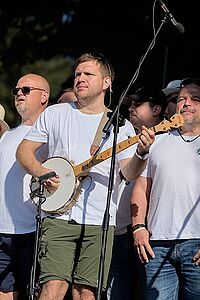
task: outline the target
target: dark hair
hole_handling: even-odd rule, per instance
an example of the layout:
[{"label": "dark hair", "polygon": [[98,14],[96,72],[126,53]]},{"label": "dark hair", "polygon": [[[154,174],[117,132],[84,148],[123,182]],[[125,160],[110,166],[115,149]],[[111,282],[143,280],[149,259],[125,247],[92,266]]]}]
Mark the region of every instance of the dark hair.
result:
[{"label": "dark hair", "polygon": [[186,78],[182,80],[180,84],[180,88],[182,88],[190,84],[193,84],[191,83],[198,85],[196,86],[200,86],[200,78]]}]

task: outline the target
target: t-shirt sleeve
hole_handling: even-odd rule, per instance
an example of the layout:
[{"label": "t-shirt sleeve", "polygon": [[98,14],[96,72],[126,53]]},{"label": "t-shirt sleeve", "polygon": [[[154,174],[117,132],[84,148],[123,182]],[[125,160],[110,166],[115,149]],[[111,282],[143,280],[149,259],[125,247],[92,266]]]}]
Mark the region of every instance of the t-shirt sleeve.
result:
[{"label": "t-shirt sleeve", "polygon": [[49,114],[48,109],[48,108],[44,111],[43,111],[34,124],[30,130],[27,134],[24,139],[38,142],[47,143],[48,139],[48,121],[46,120],[50,120],[50,117],[48,117]]}]

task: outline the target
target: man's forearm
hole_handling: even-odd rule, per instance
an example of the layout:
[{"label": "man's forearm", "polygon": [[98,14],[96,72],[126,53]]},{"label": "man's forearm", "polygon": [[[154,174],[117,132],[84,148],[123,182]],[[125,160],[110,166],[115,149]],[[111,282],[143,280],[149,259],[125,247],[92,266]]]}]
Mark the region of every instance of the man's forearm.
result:
[{"label": "man's forearm", "polygon": [[25,171],[35,177],[42,175],[41,172],[42,167],[41,163],[36,160],[35,156],[35,152],[37,149],[39,145],[33,144],[29,141],[25,140],[23,140],[20,144],[18,148],[16,153],[16,157],[23,169],[25,169]]},{"label": "man's forearm", "polygon": [[131,197],[131,209],[132,225],[139,224],[144,224],[146,223],[147,207],[147,199],[148,191],[147,193],[148,188],[147,179],[148,178],[140,176],[136,181],[134,186],[133,189]]},{"label": "man's forearm", "polygon": [[128,180],[134,180],[138,178],[144,170],[146,166],[147,162],[147,159],[144,160],[140,159],[135,155],[126,163],[126,164],[121,170],[124,177]]}]

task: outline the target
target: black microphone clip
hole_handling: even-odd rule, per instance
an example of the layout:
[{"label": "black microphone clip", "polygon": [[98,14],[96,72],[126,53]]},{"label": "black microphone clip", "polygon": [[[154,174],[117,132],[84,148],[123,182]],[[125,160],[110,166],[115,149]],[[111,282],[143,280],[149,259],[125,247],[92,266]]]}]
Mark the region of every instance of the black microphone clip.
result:
[{"label": "black microphone clip", "polygon": [[177,22],[174,17],[166,6],[164,2],[162,0],[158,0],[159,3],[161,7],[164,11],[165,12],[167,17],[172,23],[180,33],[184,33],[185,31],[185,30],[182,24]]},{"label": "black microphone clip", "polygon": [[38,177],[35,177],[35,181],[42,183],[43,182],[56,176],[56,174],[53,170],[52,172],[47,173]]}]

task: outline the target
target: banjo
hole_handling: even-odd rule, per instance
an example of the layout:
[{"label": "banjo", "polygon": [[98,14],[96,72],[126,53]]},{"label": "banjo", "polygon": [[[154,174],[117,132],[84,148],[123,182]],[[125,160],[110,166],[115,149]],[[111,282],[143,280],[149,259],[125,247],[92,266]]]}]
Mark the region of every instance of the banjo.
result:
[{"label": "banjo", "polygon": [[[112,147],[111,147],[100,153],[93,156],[87,160],[77,165],[74,165],[66,159],[61,157],[53,157],[46,160],[43,164],[45,167],[55,171],[55,173],[59,176],[60,182],[58,189],[50,193],[45,187],[43,196],[45,200],[41,205],[41,210],[50,214],[60,214],[64,213],[68,211],[75,205],[82,190],[82,185],[83,179],[87,176],[89,172],[92,167],[111,157],[112,153]],[[170,121],[164,120],[156,126],[149,128],[155,133],[164,132],[181,127],[183,123],[182,115],[176,114],[170,118]],[[116,154],[124,150],[129,147],[138,142],[139,138],[139,134],[138,134],[123,141],[116,145]],[[38,206],[38,199],[39,184],[33,176],[31,180],[30,187],[31,191],[30,196],[34,203]]]}]

